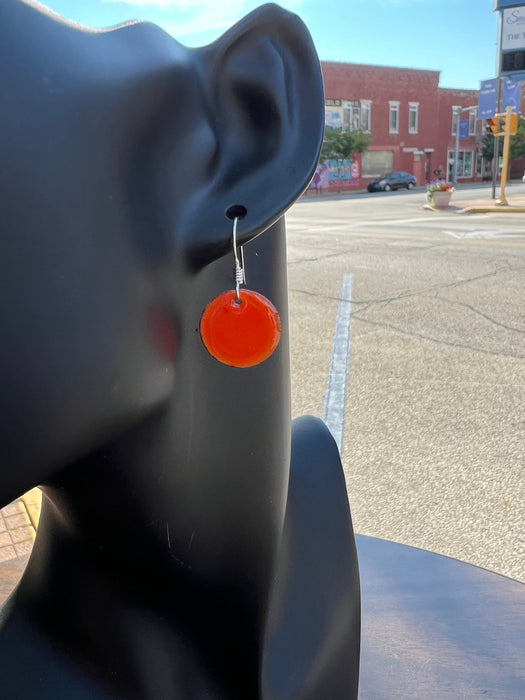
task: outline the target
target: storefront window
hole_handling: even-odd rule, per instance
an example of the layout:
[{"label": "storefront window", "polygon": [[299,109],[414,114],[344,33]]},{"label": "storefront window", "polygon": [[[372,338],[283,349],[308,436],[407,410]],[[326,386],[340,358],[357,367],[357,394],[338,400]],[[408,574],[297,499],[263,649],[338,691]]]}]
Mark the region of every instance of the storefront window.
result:
[{"label": "storefront window", "polygon": [[362,177],[377,177],[390,172],[393,170],[393,151],[367,151],[361,155],[362,173]]},{"label": "storefront window", "polygon": [[[458,155],[457,178],[461,177],[465,178],[472,177],[473,173],[473,169],[474,151],[459,151]],[[452,181],[453,177],[454,151],[448,151],[448,179]]]}]

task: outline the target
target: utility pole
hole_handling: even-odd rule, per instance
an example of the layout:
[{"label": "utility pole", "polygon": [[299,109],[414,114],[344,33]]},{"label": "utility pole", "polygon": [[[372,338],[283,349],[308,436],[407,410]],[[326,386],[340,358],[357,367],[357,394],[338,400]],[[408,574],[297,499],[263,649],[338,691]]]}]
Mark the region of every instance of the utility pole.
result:
[{"label": "utility pole", "polygon": [[[504,117],[505,125],[503,132],[495,133],[492,169],[492,198],[495,199],[495,193],[499,160],[499,135],[505,135],[504,149],[507,153],[505,161],[505,152],[503,158],[501,190],[500,199],[495,203],[503,205],[507,204],[505,197],[505,188],[508,165],[508,154],[510,134],[515,132],[520,105],[520,97],[515,104],[516,113],[511,118],[505,94],[506,89],[502,84],[504,78],[519,83],[525,80],[525,33],[515,30],[525,23],[525,0],[494,0],[494,10],[499,12],[498,40],[496,69],[497,81],[497,90],[496,117]],[[509,26],[509,22],[515,29],[511,31],[503,31],[505,25]],[[507,111],[501,114],[504,105]]]},{"label": "utility pole", "polygon": [[459,155],[460,126],[461,114],[463,110],[460,108],[455,109],[455,132],[456,130],[455,139],[455,149],[453,166],[452,177],[452,183],[453,187],[457,187],[457,174]]},{"label": "utility pole", "polygon": [[[501,54],[501,37],[503,25],[503,18],[502,13],[500,10],[498,20],[498,42],[496,64],[497,88],[496,109],[496,113],[501,113],[502,89],[502,82],[503,82],[501,74],[502,63]],[[498,176],[499,164],[499,137],[495,136],[494,141],[492,167],[492,199],[496,199],[496,185]],[[494,6],[494,10],[498,9],[499,0],[495,0]]]},{"label": "utility pole", "polygon": [[[494,138],[492,168],[492,199],[496,199],[496,188],[498,176],[499,164],[499,137],[497,134]],[[500,74],[500,62],[498,58],[497,96],[496,105],[496,114],[500,113],[502,96],[502,78]]]},{"label": "utility pole", "polygon": [[512,114],[512,106],[507,106],[506,111],[503,117],[504,122],[503,127],[503,134],[504,138],[503,159],[501,181],[500,197],[496,200],[496,204],[500,206],[508,206],[508,202],[505,195],[505,190],[507,179],[509,160],[510,138],[511,134],[515,134],[517,130],[518,114]]}]

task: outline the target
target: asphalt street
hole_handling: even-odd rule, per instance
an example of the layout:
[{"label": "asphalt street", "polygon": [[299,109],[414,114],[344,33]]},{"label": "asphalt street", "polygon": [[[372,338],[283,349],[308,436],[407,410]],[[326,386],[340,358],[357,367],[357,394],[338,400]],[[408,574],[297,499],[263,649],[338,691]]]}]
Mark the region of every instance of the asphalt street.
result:
[{"label": "asphalt street", "polygon": [[[459,214],[453,211],[424,211],[425,193],[420,191],[301,200],[287,214],[291,337],[293,415],[323,415],[337,322],[347,326],[348,371],[341,396],[342,456],[356,532],[428,549],[525,581],[525,214]],[[453,196],[466,202],[490,196],[490,187],[465,187]],[[345,294],[352,313],[340,316],[340,300],[345,279]],[[523,189],[522,183],[509,186],[508,195]]]}]

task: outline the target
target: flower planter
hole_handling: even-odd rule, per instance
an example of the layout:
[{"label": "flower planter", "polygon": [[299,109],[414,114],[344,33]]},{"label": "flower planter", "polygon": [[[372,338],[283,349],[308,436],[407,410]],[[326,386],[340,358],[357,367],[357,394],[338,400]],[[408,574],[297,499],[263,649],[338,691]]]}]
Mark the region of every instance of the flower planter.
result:
[{"label": "flower planter", "polygon": [[453,192],[447,191],[437,191],[432,193],[431,203],[434,207],[439,208],[443,208],[449,206],[450,200]]}]

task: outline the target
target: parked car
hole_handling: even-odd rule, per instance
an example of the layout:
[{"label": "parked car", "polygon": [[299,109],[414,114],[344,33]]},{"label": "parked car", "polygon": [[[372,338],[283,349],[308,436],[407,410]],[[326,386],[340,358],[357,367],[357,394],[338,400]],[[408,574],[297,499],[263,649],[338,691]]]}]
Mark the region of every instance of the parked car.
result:
[{"label": "parked car", "polygon": [[368,184],[367,188],[369,192],[396,190],[400,188],[404,188],[411,189],[416,186],[417,182],[414,176],[405,172],[391,172]]}]

